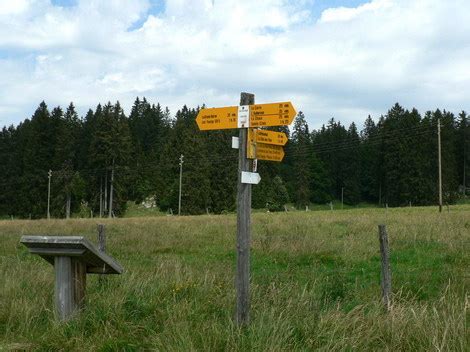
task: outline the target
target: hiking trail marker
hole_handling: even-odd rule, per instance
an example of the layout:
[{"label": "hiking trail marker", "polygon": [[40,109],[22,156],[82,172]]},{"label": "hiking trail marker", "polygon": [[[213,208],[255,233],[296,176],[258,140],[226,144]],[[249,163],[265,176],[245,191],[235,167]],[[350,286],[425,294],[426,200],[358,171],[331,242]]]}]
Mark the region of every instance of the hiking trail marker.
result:
[{"label": "hiking trail marker", "polygon": [[251,133],[249,131],[249,139],[257,143],[262,143],[274,145],[283,146],[286,144],[288,140],[287,135],[283,132],[279,132],[267,130],[253,129]]},{"label": "hiking trail marker", "polygon": [[248,131],[248,136],[247,159],[255,159],[281,162],[285,155],[283,147],[287,142],[287,135],[283,132],[255,129],[250,128]]},{"label": "hiking trail marker", "polygon": [[230,129],[256,127],[286,126],[291,124],[296,115],[296,112],[291,102],[280,102],[278,103],[247,105],[211,108],[204,108],[199,111],[196,121],[200,130],[211,130]]},{"label": "hiking trail marker", "polygon": [[237,264],[235,281],[236,291],[236,307],[235,320],[237,324],[243,326],[249,324],[250,316],[250,296],[249,292],[250,274],[251,209],[251,185],[259,183],[261,179],[256,170],[257,160],[280,161],[284,158],[284,146],[288,140],[286,133],[257,129],[257,127],[282,126],[290,125],[296,116],[296,112],[291,102],[284,102],[265,104],[254,104],[255,100],[254,94],[246,93],[241,93],[240,106],[234,106],[214,108],[205,108],[200,110],[196,118],[197,124],[200,130],[239,129],[239,138],[233,137],[231,146],[239,150],[237,198]]}]

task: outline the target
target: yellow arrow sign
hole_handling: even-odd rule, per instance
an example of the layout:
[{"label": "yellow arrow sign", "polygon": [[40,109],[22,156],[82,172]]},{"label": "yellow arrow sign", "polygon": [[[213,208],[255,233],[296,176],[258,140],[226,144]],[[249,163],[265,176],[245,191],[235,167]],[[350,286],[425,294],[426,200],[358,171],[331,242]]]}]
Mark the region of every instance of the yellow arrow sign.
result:
[{"label": "yellow arrow sign", "polygon": [[200,130],[208,130],[231,129],[237,129],[238,113],[238,106],[229,106],[231,107],[211,108],[206,108],[200,110],[197,116],[196,121]]},{"label": "yellow arrow sign", "polygon": [[254,130],[255,140],[258,143],[262,143],[276,145],[284,146],[287,142],[288,140],[287,135],[283,132],[279,132],[266,130],[262,130],[256,129],[258,130]]},{"label": "yellow arrow sign", "polygon": [[281,103],[260,104],[250,105],[250,127],[275,126],[290,125],[295,117],[296,116],[296,112],[291,102],[279,102]]},{"label": "yellow arrow sign", "polygon": [[279,126],[291,124],[297,113],[290,102],[283,102],[279,103],[249,105],[249,126],[246,126],[244,121],[241,121],[240,126],[238,122],[239,114],[239,107],[235,106],[227,107],[201,109],[197,116],[196,121],[200,130],[233,129],[243,127]]},{"label": "yellow arrow sign", "polygon": [[282,161],[285,155],[283,147],[278,145],[267,144],[261,143],[257,143],[256,146],[256,158],[261,160],[276,161]]},{"label": "yellow arrow sign", "polygon": [[[277,145],[265,143],[261,143],[256,141],[258,131],[249,127],[248,131],[247,142],[247,159],[256,159],[274,161],[281,161],[284,157],[284,150],[281,145]],[[267,132],[273,132],[272,130]],[[266,132],[265,130],[261,132]]]}]

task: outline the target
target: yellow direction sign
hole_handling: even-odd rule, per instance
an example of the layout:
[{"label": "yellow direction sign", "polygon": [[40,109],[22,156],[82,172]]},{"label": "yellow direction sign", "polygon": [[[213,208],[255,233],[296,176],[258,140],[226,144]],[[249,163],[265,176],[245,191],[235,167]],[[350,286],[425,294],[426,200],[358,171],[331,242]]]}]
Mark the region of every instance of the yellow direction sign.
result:
[{"label": "yellow direction sign", "polygon": [[[250,128],[248,129],[247,148],[247,159],[256,159],[274,161],[281,161],[284,157],[284,150],[282,146],[269,143],[260,143],[258,140],[258,132],[265,132],[278,133],[273,131],[261,131]],[[285,136],[287,142],[287,138],[284,133],[279,133]],[[263,134],[260,135],[263,136]]]},{"label": "yellow direction sign", "polygon": [[260,104],[250,105],[250,127],[275,126],[290,125],[295,117],[296,116],[296,112],[291,102],[279,102],[281,103]]},{"label": "yellow direction sign", "polygon": [[237,129],[238,113],[238,106],[229,106],[231,107],[211,108],[206,108],[200,110],[197,116],[196,121],[200,130],[208,130],[231,129]]},{"label": "yellow direction sign", "polygon": [[280,103],[260,104],[250,105],[215,108],[206,108],[201,110],[197,116],[196,121],[200,130],[207,130],[230,129],[251,127],[274,126],[290,125],[297,113],[290,102],[282,102]]},{"label": "yellow direction sign", "polygon": [[276,145],[284,146],[287,142],[288,140],[287,135],[283,132],[279,132],[266,130],[262,130],[256,129],[255,131],[254,129],[255,141],[258,143],[262,143]]},{"label": "yellow direction sign", "polygon": [[273,161],[277,161],[279,162],[283,160],[285,154],[282,146],[269,144],[260,143],[256,143],[256,159],[263,160]]}]

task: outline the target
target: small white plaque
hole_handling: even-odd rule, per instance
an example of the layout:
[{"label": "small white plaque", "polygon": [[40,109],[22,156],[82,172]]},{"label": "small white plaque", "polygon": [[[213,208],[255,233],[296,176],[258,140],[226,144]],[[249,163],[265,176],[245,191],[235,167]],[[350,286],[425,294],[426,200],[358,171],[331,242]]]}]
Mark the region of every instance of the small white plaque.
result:
[{"label": "small white plaque", "polygon": [[232,137],[232,148],[235,149],[239,149],[239,137]]},{"label": "small white plaque", "polygon": [[249,126],[250,120],[249,111],[249,105],[242,105],[238,107],[238,128],[247,128],[251,126]]},{"label": "small white plaque", "polygon": [[242,171],[241,176],[241,182],[245,184],[255,184],[255,185],[259,183],[261,179],[260,175],[257,173],[252,172],[248,172]]}]

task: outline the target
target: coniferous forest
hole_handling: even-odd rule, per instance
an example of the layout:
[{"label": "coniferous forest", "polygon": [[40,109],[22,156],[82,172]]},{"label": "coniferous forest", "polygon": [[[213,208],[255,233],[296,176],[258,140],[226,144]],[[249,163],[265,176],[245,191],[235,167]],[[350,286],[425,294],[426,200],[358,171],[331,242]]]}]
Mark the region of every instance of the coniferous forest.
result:
[{"label": "coniferous forest", "polygon": [[[183,154],[182,214],[219,213],[235,210],[238,151],[231,148],[231,137],[237,135],[237,130],[199,131],[195,121],[198,110],[184,106],[173,116],[168,109],[137,97],[128,117],[118,103],[101,105],[79,117],[72,102],[65,110],[60,107],[50,109],[43,101],[32,116],[16,126],[4,127],[0,133],[0,216],[41,218],[47,215],[48,173],[52,169],[50,193],[50,212],[52,217],[64,217],[71,214],[90,216],[90,212],[107,214],[111,201],[114,215],[119,216],[125,212],[128,201],[139,202],[152,198],[161,211],[176,211],[178,207],[180,158]],[[465,194],[466,170],[469,160],[467,115],[463,111],[456,115],[444,110],[428,111],[422,115],[415,109],[407,110],[396,103],[386,114],[375,119],[367,117],[361,127],[353,124],[346,126],[332,118],[318,130],[310,129],[303,113],[299,112],[291,128],[283,127],[277,129],[290,135],[283,163],[259,161],[258,170],[262,178],[261,184],[253,187],[253,207],[283,210],[286,203],[291,203],[300,208],[312,203],[323,204],[340,199],[343,194],[345,204],[367,203],[392,206],[438,204],[438,150],[437,127],[441,123],[443,203],[452,203]]]}]

